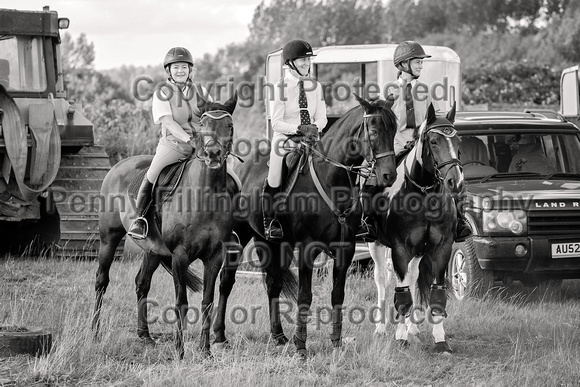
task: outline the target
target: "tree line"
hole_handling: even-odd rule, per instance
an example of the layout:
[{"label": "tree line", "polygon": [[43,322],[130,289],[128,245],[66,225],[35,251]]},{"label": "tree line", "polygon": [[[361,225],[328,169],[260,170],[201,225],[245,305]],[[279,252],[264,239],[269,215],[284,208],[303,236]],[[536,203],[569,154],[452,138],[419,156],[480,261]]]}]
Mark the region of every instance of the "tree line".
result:
[{"label": "tree line", "polygon": [[[464,105],[477,104],[559,105],[559,80],[562,69],[580,63],[580,2],[571,0],[390,0],[271,0],[257,5],[249,27],[250,36],[243,43],[233,43],[221,48],[213,55],[208,54],[196,59],[197,82],[227,82],[232,76],[236,83],[244,81],[251,82],[264,73],[265,60],[268,53],[281,47],[288,41],[295,38],[307,39],[313,46],[356,44],[395,43],[405,40],[416,40],[425,45],[437,45],[451,47],[461,57],[463,80],[462,100]],[[85,114],[95,124],[97,139],[115,159],[154,151],[157,138],[145,135],[153,130],[150,114],[150,105],[136,100],[131,93],[132,80],[144,74],[157,82],[165,78],[161,65],[145,67],[126,66],[102,72],[94,70],[93,64],[96,53],[93,45],[84,34],[74,41],[65,33],[62,46],[66,85],[71,99],[82,102]],[[264,107],[259,103],[251,107],[236,110],[236,127],[262,134],[264,126]]]}]

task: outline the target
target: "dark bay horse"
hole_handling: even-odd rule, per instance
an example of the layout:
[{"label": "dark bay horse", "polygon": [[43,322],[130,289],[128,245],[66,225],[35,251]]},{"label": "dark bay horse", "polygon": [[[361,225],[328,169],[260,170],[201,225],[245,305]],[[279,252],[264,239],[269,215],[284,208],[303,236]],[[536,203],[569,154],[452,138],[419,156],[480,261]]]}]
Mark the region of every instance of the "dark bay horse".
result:
[{"label": "dark bay horse", "polygon": [[[416,316],[412,300],[418,292],[419,305],[426,305],[428,298],[430,314],[426,316],[433,324],[433,333],[436,352],[451,352],[443,327],[443,319],[446,315],[446,298],[445,274],[454,240],[457,219],[455,201],[464,189],[463,171],[458,156],[459,139],[453,126],[455,107],[444,117],[436,117],[432,105],[428,113],[428,118],[420,129],[418,142],[398,167],[396,182],[383,193],[389,199],[387,212],[381,216],[378,243],[369,243],[369,249],[375,263],[375,282],[377,286],[379,309],[385,311],[385,290],[389,277],[388,246],[392,255],[392,266],[396,274],[395,309],[399,316],[395,337],[398,343],[404,346],[408,345],[408,335],[417,333],[416,320],[425,316]],[[385,333],[385,321],[381,320],[377,325],[375,333]]]},{"label": "dark bay horse", "polygon": [[[201,107],[201,131],[195,135],[196,158],[188,162],[182,174],[182,178],[172,198],[148,213],[149,235],[145,240],[134,240],[146,253],[135,280],[138,305],[138,335],[147,342],[151,343],[147,320],[147,298],[153,274],[160,263],[173,275],[176,299],[175,311],[177,316],[176,348],[181,359],[184,355],[183,334],[188,306],[186,284],[194,291],[199,290],[201,281],[187,268],[196,259],[201,259],[204,265],[203,282],[203,296],[201,305],[202,325],[200,349],[208,355],[210,350],[209,336],[215,284],[223,259],[223,241],[229,240],[233,225],[231,194],[227,189],[227,160],[233,140],[233,125],[232,116],[237,100],[237,94],[223,104],[206,102]],[[116,248],[128,229],[135,215],[134,202],[129,196],[129,187],[138,172],[149,167],[153,156],[137,156],[124,159],[113,167],[102,182],[101,195],[105,198],[106,208],[101,211],[99,220],[100,236],[99,264],[96,274],[96,299],[92,330],[98,332],[103,297],[109,283],[109,272]],[[113,198],[113,203],[107,206]]]},{"label": "dark bay horse", "polygon": [[[342,344],[342,308],[347,272],[352,260],[355,249],[355,234],[361,219],[358,185],[356,181],[360,165],[366,160],[381,187],[386,187],[393,183],[396,172],[393,145],[396,126],[396,119],[386,101],[367,101],[355,95],[359,103],[333,124],[311,151],[309,161],[304,168],[304,173],[298,176],[293,190],[288,194],[285,211],[278,216],[284,230],[284,237],[282,243],[265,240],[262,207],[267,199],[262,194],[262,188],[268,172],[267,158],[256,149],[252,160],[234,167],[243,183],[242,196],[248,201],[249,215],[234,227],[244,247],[254,236],[257,254],[262,264],[269,303],[270,331],[273,339],[279,346],[288,342],[281,324],[279,298],[281,293],[296,299],[296,278],[289,268],[292,261],[294,248],[299,250],[297,265],[299,274],[296,331],[294,338],[298,356],[306,359],[307,320],[312,300],[312,278],[315,259],[322,250],[334,257],[331,302],[333,307],[331,339],[336,350]],[[225,320],[227,299],[234,284],[237,265],[226,262],[221,274],[219,307],[214,327],[217,342],[225,342]],[[301,207],[298,201],[307,200],[307,208]]]}]

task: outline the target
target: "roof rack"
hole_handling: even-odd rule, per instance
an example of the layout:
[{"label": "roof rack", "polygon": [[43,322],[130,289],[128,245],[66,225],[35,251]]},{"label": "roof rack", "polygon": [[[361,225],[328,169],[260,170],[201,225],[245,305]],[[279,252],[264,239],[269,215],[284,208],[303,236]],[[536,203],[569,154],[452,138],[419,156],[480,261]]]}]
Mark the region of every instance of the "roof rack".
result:
[{"label": "roof rack", "polygon": [[566,122],[567,121],[561,114],[556,111],[552,109],[529,109],[529,108],[524,110],[525,113],[530,113],[536,115],[537,115],[550,119],[556,119],[562,122]]}]

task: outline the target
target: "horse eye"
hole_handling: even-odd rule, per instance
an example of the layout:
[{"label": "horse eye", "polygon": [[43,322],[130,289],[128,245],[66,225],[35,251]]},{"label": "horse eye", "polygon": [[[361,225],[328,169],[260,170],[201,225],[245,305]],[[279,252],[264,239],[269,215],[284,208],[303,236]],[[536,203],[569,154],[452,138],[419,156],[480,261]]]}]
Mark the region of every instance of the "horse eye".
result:
[{"label": "horse eye", "polygon": [[430,140],[431,145],[437,145],[437,141],[435,139],[431,139],[433,140]]}]

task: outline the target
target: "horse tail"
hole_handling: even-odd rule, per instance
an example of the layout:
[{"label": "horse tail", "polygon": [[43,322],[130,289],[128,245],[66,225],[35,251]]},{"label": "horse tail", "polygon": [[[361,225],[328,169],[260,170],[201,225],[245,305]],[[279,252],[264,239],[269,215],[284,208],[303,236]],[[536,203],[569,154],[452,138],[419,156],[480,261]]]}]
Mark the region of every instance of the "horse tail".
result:
[{"label": "horse tail", "polygon": [[419,300],[420,305],[424,305],[428,302],[430,294],[430,289],[432,282],[432,262],[430,257],[424,255],[419,263],[419,273],[417,281],[417,285]]},{"label": "horse tail", "polygon": [[294,302],[297,302],[298,287],[298,283],[297,278],[293,271],[287,268],[282,272],[282,290],[281,292],[284,297]]},{"label": "horse tail", "polygon": [[274,281],[278,284],[281,284],[281,295],[286,298],[296,303],[297,302],[298,286],[298,281],[296,276],[290,268],[281,268],[277,265],[273,265],[267,268],[262,267],[262,272],[266,274],[263,278],[266,289],[267,291],[269,287],[268,282],[270,281]]},{"label": "horse tail", "polygon": [[[195,273],[190,267],[187,271],[187,275],[186,286],[193,292],[200,292],[203,288],[203,282]],[[173,276],[172,266],[171,261],[172,258],[169,256],[162,256],[161,260],[161,264],[168,273]]]}]

